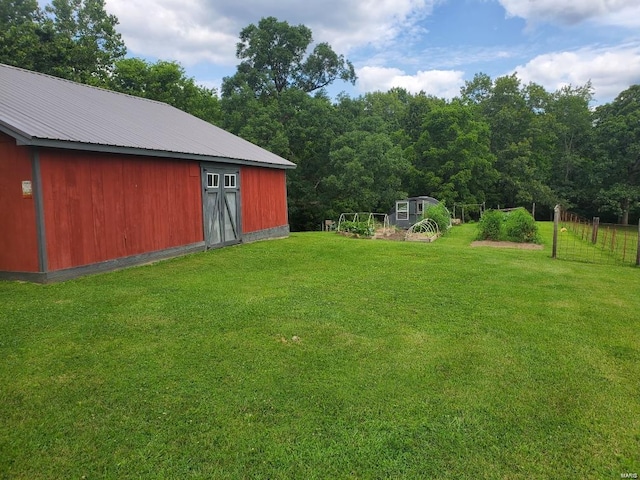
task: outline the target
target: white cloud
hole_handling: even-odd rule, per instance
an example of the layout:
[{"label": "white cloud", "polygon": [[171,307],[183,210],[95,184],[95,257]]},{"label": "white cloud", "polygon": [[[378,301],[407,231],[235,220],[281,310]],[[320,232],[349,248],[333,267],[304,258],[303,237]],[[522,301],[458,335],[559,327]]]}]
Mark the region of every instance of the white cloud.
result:
[{"label": "white cloud", "polygon": [[166,60],[176,60],[187,65],[191,65],[201,61],[206,61],[226,65],[235,65],[235,47],[238,37],[238,31],[233,31],[232,23],[226,19],[218,19],[211,17],[203,2],[196,0],[162,0],[155,2],[147,0],[107,0],[106,7],[108,12],[117,16],[120,22],[118,29],[131,53],[137,56],[154,57]]},{"label": "white cloud", "polygon": [[631,27],[640,26],[640,6],[637,0],[576,0],[572,1],[552,0],[498,0],[505,9],[508,16],[519,17],[534,23],[540,21],[565,24],[575,24],[589,20],[606,25],[614,25]]},{"label": "white cloud", "polygon": [[539,83],[549,90],[554,91],[568,84],[583,85],[590,80],[595,90],[595,100],[599,103],[609,102],[619,93],[633,84],[640,83],[640,44],[626,45],[608,49],[586,48],[570,52],[556,52],[537,56],[523,66],[518,66],[515,70],[523,81]]},{"label": "white cloud", "polygon": [[418,21],[431,13],[434,5],[445,0],[328,0],[321,2],[310,2],[298,0],[282,0],[278,2],[266,2],[262,0],[218,0],[214,2],[206,0],[106,0],[106,10],[117,16],[120,22],[119,30],[132,54],[140,56],[148,56],[179,61],[188,65],[204,61],[227,65],[236,65],[235,50],[240,30],[250,24],[256,24],[262,17],[273,16],[294,25],[303,24],[311,28],[316,42],[328,41],[338,53],[347,54],[353,49],[368,45],[380,48],[400,35],[415,31]]},{"label": "white cloud", "polygon": [[336,0],[335,11],[339,12],[340,20],[330,21],[322,11],[333,7],[325,2],[311,2],[321,9],[313,15],[305,16],[303,23],[307,24],[313,31],[317,41],[328,41],[337,52],[346,53],[357,47],[369,45],[379,48],[388,43],[393,41],[399,36],[414,33],[417,27],[418,21],[431,13],[435,4],[440,3],[436,0],[354,0],[344,1]]},{"label": "white cloud", "polygon": [[419,71],[414,75],[408,75],[400,69],[380,67],[367,66],[359,69],[357,73],[359,78],[357,86],[362,92],[381,91],[387,91],[391,88],[396,87],[405,88],[408,92],[416,93],[423,91],[428,94],[449,99],[459,95],[460,89],[464,82],[463,78],[464,72],[455,70],[441,70]]}]

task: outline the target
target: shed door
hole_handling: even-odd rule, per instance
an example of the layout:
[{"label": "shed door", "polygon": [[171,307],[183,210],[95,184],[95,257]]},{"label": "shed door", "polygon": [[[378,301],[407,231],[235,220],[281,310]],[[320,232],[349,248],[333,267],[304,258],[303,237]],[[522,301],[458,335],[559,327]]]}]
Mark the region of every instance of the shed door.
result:
[{"label": "shed door", "polygon": [[203,212],[205,241],[208,248],[237,243],[241,241],[240,224],[240,204],[239,171],[208,166],[202,166],[203,192]]}]

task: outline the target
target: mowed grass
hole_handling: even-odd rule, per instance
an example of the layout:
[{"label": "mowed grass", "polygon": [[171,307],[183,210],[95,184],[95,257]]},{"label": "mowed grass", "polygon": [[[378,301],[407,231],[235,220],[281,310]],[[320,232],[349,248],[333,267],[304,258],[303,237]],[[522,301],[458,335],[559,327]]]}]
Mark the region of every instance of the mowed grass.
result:
[{"label": "mowed grass", "polygon": [[44,286],[0,281],[0,478],[34,479],[71,478],[303,478],[615,478],[640,471],[640,269],[574,263],[550,259],[551,225],[543,224],[544,251],[470,248],[475,232],[473,224],[457,227],[433,244],[350,239],[329,233],[299,233],[287,239],[238,246],[58,284]]}]

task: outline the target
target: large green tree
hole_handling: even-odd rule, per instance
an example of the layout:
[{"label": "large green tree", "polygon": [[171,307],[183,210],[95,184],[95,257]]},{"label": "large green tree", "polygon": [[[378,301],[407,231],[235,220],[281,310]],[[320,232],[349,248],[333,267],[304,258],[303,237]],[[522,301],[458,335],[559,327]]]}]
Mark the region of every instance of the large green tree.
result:
[{"label": "large green tree", "polygon": [[588,83],[583,86],[564,86],[553,94],[547,108],[550,125],[556,140],[556,147],[552,159],[552,174],[550,180],[550,185],[557,197],[564,205],[581,213],[585,213],[593,207],[593,191],[591,187],[591,173],[593,169],[593,138],[592,115],[590,108],[590,103],[592,99],[592,85]]},{"label": "large green tree", "polygon": [[341,55],[336,54],[328,43],[318,43],[311,52],[307,53],[313,39],[311,30],[303,25],[291,26],[287,21],[279,21],[274,17],[265,17],[257,25],[251,24],[243,29],[240,34],[240,41],[237,45],[236,55],[241,61],[234,76],[224,78],[221,94],[228,96],[242,89],[245,84],[259,97],[277,96],[288,88],[299,89],[307,93],[326,87],[338,79],[354,83],[356,78],[353,65]]},{"label": "large green tree", "polygon": [[555,197],[549,186],[551,151],[554,145],[553,130],[546,116],[546,107],[549,98],[543,88],[534,84],[523,86],[516,74],[500,77],[493,81],[485,74],[478,74],[462,88],[461,93],[463,103],[478,112],[490,126],[491,138],[491,151],[496,157],[496,168],[499,173],[497,188],[487,197],[491,205],[512,206],[528,204],[535,201],[549,206],[554,203]]},{"label": "large green tree", "polygon": [[481,108],[493,96],[493,81],[489,75],[481,72],[474,75],[473,79],[469,81],[465,81],[465,85],[461,88],[460,97],[464,105]]},{"label": "large green tree", "polygon": [[595,167],[595,174],[592,179],[595,185],[600,187],[597,196],[597,205],[602,210],[616,215],[621,223],[628,224],[630,212],[638,208],[640,199],[640,85],[634,85],[619,94],[612,103],[598,107],[595,113],[595,130],[598,147],[597,151],[598,155]]},{"label": "large green tree", "polygon": [[344,134],[333,142],[330,157],[332,172],[323,182],[325,187],[331,191],[331,207],[329,211],[330,218],[336,217],[343,212],[373,212],[384,213],[388,212],[396,200],[406,196],[406,192],[403,188],[403,176],[410,166],[403,156],[401,148],[394,144],[387,134],[356,130]]},{"label": "large green tree", "polygon": [[427,194],[451,205],[455,203],[481,203],[486,201],[487,197],[494,189],[499,176],[494,166],[496,160],[490,149],[490,133],[488,124],[457,100],[433,106],[424,117],[422,134],[414,147],[415,154],[413,175],[411,181],[413,195]]},{"label": "large green tree", "polygon": [[319,94],[311,96],[300,90],[289,90],[278,96],[279,110],[279,118],[283,125],[289,143],[290,153],[289,158],[298,165],[296,169],[287,173],[289,200],[289,211],[292,228],[299,229],[314,229],[324,220],[332,217],[327,215],[333,192],[323,184],[323,180],[330,175],[332,170],[329,160],[331,143],[342,130],[337,121],[335,110],[328,97]]},{"label": "large green tree", "polygon": [[120,34],[115,30],[118,23],[116,16],[106,13],[104,0],[52,0],[50,4],[45,7],[45,11],[53,25],[55,48],[60,50],[68,59],[66,63],[56,67],[56,74],[65,78],[84,83],[100,85],[105,83],[113,67],[115,61],[124,57],[126,53],[126,48]]},{"label": "large green tree", "polygon": [[38,5],[37,0],[0,0],[0,63],[12,65],[32,70],[43,71],[50,62],[45,57],[45,44],[52,35],[51,25],[45,22],[45,17]]},{"label": "large green tree", "polygon": [[0,0],[0,61],[9,64],[88,84],[101,85],[106,81],[112,70],[115,61],[124,57],[126,49],[120,35],[116,30],[118,19],[105,11],[104,0],[52,0],[42,11],[35,0]]}]

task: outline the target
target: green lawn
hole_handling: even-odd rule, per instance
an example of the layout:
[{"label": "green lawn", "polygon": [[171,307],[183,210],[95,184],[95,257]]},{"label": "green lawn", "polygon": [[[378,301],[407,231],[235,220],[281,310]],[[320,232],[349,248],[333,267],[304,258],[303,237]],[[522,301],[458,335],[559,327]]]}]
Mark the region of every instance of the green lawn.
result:
[{"label": "green lawn", "polygon": [[332,233],[300,233],[283,240],[256,243],[206,252],[147,266],[46,286],[0,281],[0,479],[155,478],[301,478],[620,478],[622,473],[640,473],[640,269],[551,260],[551,224],[542,225],[546,246],[540,251],[468,247],[476,232],[471,224],[456,228],[433,244],[349,239]]}]

